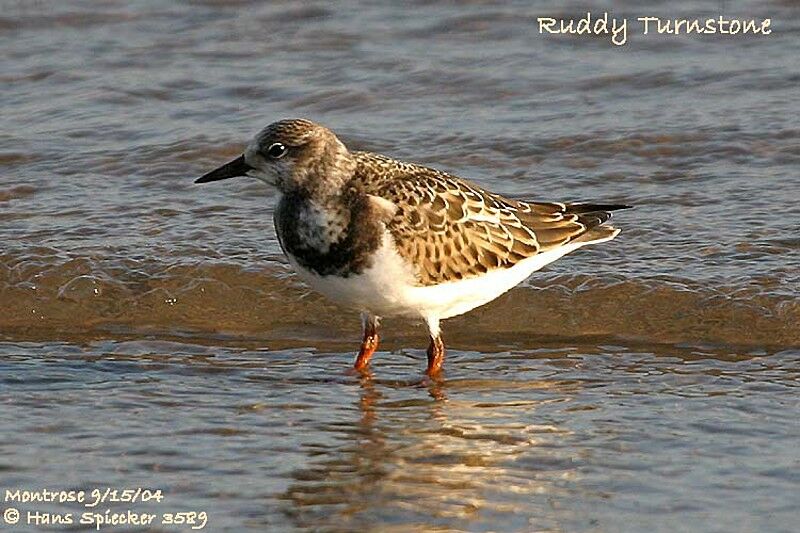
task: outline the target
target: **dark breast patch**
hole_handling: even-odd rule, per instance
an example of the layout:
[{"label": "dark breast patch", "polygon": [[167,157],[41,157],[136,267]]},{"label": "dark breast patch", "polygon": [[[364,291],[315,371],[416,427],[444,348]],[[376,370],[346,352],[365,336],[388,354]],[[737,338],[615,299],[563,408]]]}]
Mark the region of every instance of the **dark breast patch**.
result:
[{"label": "dark breast patch", "polygon": [[311,244],[305,236],[315,227],[309,227],[307,218],[302,215],[312,208],[308,197],[298,193],[290,193],[282,197],[275,211],[275,225],[278,238],[284,253],[291,256],[303,267],[322,276],[332,275],[346,277],[359,274],[372,265],[372,254],[380,247],[384,226],[380,221],[366,195],[356,189],[350,189],[344,194],[335,205],[325,206],[345,216],[346,222],[341,230],[333,233],[320,226],[318,229],[320,237],[324,239],[326,246],[319,246],[319,242]]}]

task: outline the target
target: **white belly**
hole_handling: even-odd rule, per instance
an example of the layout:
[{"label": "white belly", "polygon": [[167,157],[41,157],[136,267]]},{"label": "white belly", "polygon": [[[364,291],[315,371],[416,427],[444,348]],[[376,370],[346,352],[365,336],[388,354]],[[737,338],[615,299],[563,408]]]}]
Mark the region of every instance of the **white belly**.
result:
[{"label": "white belly", "polygon": [[306,283],[316,290],[339,304],[361,311],[367,311],[379,316],[420,316],[419,309],[409,301],[406,293],[409,288],[413,287],[415,278],[411,269],[396,252],[390,236],[386,234],[373,260],[373,265],[362,273],[345,278],[330,276],[321,276],[300,266],[293,257],[288,256],[290,262]]},{"label": "white belly", "polygon": [[379,316],[404,316],[445,319],[462,314],[491,301],[520,283],[534,272],[586,243],[575,243],[528,258],[508,269],[496,270],[477,277],[429,286],[416,285],[412,269],[396,251],[391,239],[387,233],[381,247],[377,252],[372,266],[361,274],[344,278],[329,276],[320,276],[302,267],[290,256],[290,261],[301,276],[312,288],[339,303],[357,310],[369,312]]}]

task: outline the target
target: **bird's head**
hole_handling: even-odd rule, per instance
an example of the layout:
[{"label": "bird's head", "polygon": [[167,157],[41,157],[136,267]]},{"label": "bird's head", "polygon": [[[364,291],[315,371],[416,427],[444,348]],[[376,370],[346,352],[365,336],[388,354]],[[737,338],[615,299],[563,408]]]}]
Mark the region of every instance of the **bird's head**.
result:
[{"label": "bird's head", "polygon": [[356,164],[347,149],[334,133],[325,127],[305,119],[286,119],[271,124],[259,132],[247,146],[243,155],[197,179],[194,183],[204,183],[242,176],[250,176],[276,187],[283,193],[300,192],[311,194],[335,194],[352,176]]}]

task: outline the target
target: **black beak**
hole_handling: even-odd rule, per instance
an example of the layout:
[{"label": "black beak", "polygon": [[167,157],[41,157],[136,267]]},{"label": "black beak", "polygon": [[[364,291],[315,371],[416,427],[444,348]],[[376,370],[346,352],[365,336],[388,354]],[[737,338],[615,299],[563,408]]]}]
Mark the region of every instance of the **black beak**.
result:
[{"label": "black beak", "polygon": [[243,155],[226,164],[196,179],[194,183],[206,183],[246,175],[247,171],[254,169],[246,163]]}]

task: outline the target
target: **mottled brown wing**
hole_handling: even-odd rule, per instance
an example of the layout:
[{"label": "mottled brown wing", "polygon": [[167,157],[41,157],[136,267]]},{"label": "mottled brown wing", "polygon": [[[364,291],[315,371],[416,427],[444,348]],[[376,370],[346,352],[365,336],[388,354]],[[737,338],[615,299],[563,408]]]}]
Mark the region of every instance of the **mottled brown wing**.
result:
[{"label": "mottled brown wing", "polygon": [[377,195],[394,203],[398,208],[387,227],[394,237],[400,254],[415,266],[421,283],[427,285],[473,277],[497,268],[509,268],[524,259],[565,244],[587,231],[587,227],[579,213],[569,213],[570,206],[556,203],[529,203],[510,200],[482,190],[471,183],[435,170],[417,167],[419,172],[410,172],[401,178],[388,180],[376,191]]}]

